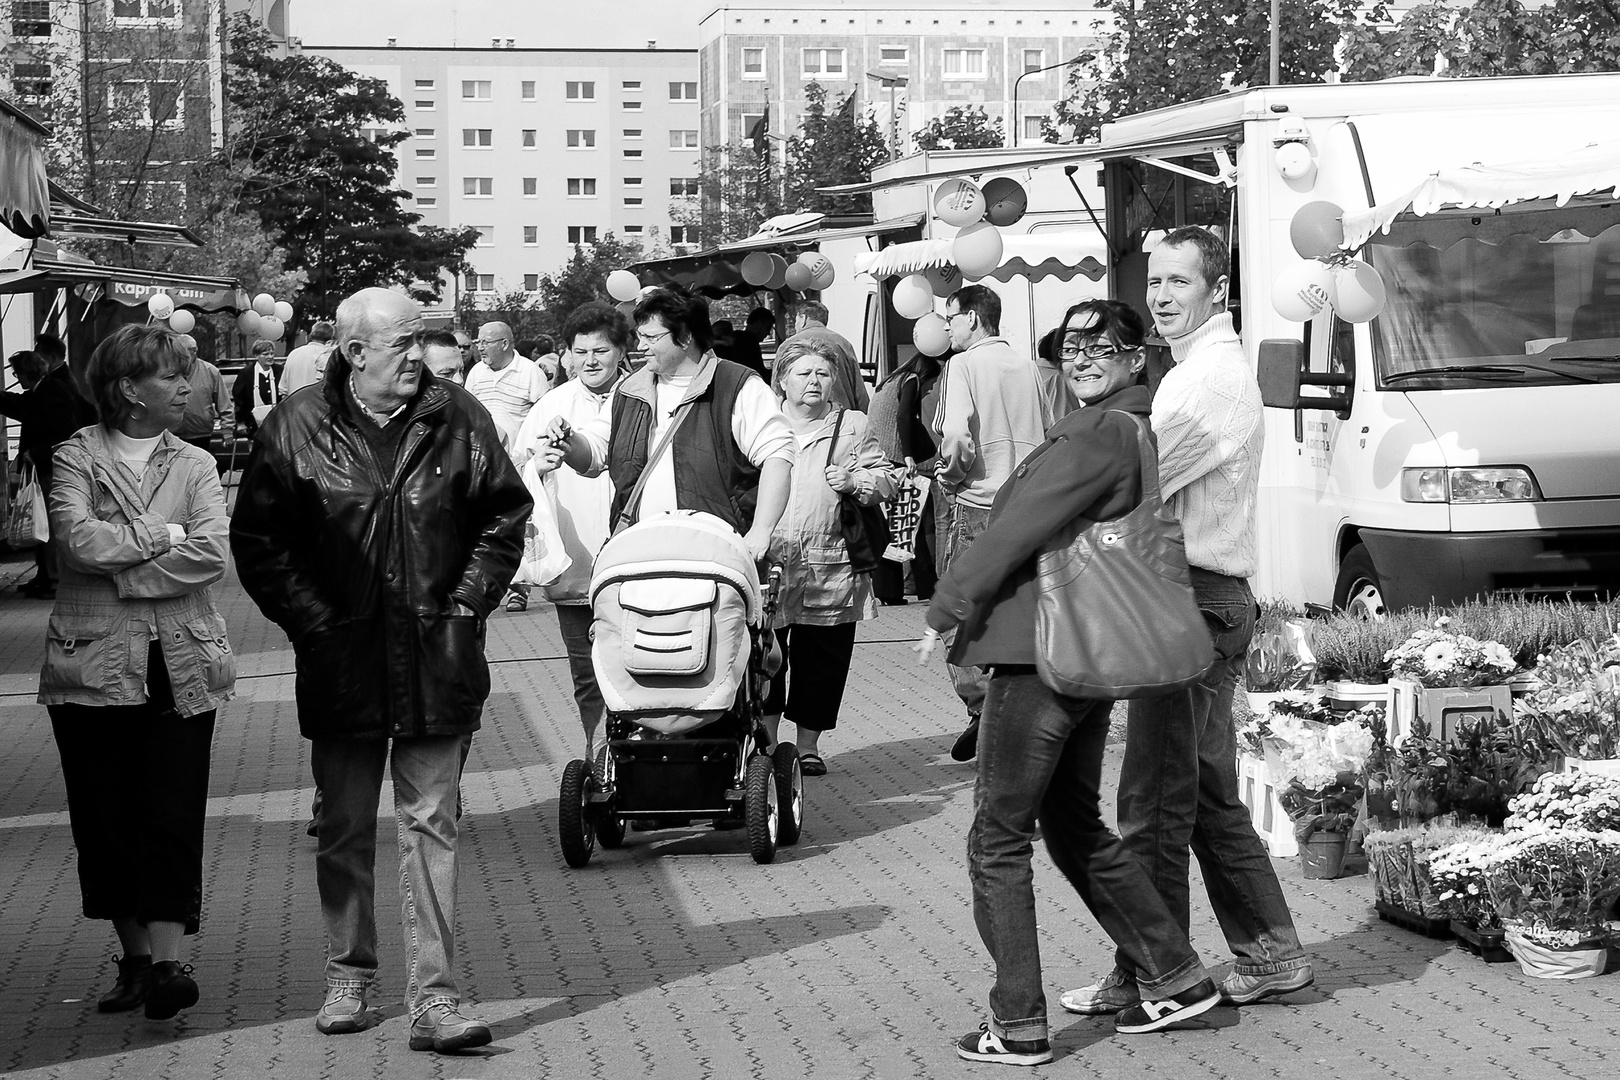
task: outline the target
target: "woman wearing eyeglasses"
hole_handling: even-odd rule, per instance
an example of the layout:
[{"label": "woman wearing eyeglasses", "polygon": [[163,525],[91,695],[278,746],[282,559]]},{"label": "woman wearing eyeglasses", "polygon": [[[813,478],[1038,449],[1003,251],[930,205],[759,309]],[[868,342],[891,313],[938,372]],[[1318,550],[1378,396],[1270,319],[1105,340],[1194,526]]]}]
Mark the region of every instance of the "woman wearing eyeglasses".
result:
[{"label": "woman wearing eyeglasses", "polygon": [[[569,466],[589,477],[608,470],[614,486],[613,521],[684,509],[706,511],[728,522],[741,534],[756,561],[766,558],[772,532],[786,508],[795,453],[795,436],[769,386],[748,368],[715,357],[707,301],[681,288],[660,288],[637,301],[632,317],[647,359],[645,365],[618,384],[607,414],[575,430],[559,415],[547,433]],[[628,503],[644,470],[649,472],[638,507]]]},{"label": "woman wearing eyeglasses", "polygon": [[1060,420],[999,490],[985,531],[939,581],[917,652],[925,663],[943,634],[956,630],[951,663],[986,667],[990,673],[978,739],[978,770],[968,854],[974,918],[996,966],[988,1023],[958,1040],[959,1057],[1029,1066],[1051,1060],[1035,915],[1030,851],[1037,822],[1055,863],[1137,973],[1141,1002],[1119,1014],[1115,1030],[1129,1034],[1156,1031],[1214,1007],[1220,995],[1146,871],[1102,820],[1099,803],[1100,775],[1112,701],[1064,698],[1046,686],[1035,671],[1036,561],[1040,549],[1075,520],[1109,521],[1127,514],[1142,501],[1142,461],[1135,419],[1147,424],[1151,398],[1144,383],[1143,322],[1129,306],[1114,301],[1087,301],[1068,310],[1057,345],[1068,387],[1087,406]]}]

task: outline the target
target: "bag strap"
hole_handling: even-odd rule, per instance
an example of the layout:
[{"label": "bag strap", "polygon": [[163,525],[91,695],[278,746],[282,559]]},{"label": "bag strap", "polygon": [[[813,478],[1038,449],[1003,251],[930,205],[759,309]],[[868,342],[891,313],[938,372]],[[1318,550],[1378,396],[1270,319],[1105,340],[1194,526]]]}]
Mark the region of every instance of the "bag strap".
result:
[{"label": "bag strap", "polygon": [[655,465],[670,446],[674,436],[691,409],[692,401],[688,400],[680,405],[672,418],[672,422],[648,458],[612,530],[616,533],[637,519],[642,495]]},{"label": "bag strap", "polygon": [[1147,427],[1140,417],[1131,413],[1119,412],[1133,423],[1136,433],[1138,452],[1140,458],[1143,489],[1142,502],[1153,501],[1162,505],[1162,498],[1157,453],[1147,433]]},{"label": "bag strap", "polygon": [[835,423],[830,443],[825,466],[829,468],[832,464],[841,427],[842,420],[845,410],[840,408],[835,411]]}]

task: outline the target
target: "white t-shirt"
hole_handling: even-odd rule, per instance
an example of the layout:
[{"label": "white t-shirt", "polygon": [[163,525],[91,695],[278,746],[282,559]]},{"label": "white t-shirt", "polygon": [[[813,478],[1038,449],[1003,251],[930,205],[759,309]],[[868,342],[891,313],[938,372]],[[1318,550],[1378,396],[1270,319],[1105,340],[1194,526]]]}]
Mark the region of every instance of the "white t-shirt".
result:
[{"label": "white t-shirt", "polygon": [[[795,457],[795,437],[790,424],[782,413],[777,399],[762,379],[750,378],[742,382],[732,415],[731,432],[734,442],[752,464],[760,468],[768,460],[778,459],[792,463]],[[679,509],[674,478],[673,451],[672,446],[650,465],[651,472],[643,489],[639,518]],[[648,444],[648,454],[658,447],[676,410],[685,397],[695,376],[667,377],[655,375],[656,401]],[[590,476],[606,468],[610,438],[612,409],[611,404],[595,422],[577,429],[587,442],[591,455]]]},{"label": "white t-shirt", "polygon": [[306,386],[319,382],[324,375],[326,365],[334,346],[331,342],[312,341],[293,350],[287,357],[279,382],[279,390],[284,397]]},{"label": "white t-shirt", "polygon": [[494,420],[499,431],[503,447],[509,447],[532,408],[550,390],[550,383],[542,369],[525,357],[518,355],[497,373],[481,360],[466,373],[465,389],[484,405]]},{"label": "white t-shirt", "polygon": [[[131,469],[138,481],[144,479],[144,472],[161,439],[161,435],[145,438],[130,437],[118,430],[109,428],[110,441],[120,460]],[[172,546],[185,542],[186,534],[183,525],[168,522],[167,526]]]}]

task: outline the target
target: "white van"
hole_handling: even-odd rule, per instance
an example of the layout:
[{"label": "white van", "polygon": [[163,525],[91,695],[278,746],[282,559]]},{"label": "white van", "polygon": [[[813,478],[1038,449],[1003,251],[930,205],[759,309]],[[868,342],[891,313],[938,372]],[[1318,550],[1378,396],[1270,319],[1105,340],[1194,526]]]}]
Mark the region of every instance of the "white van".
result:
[{"label": "white van", "polygon": [[[1035,167],[1102,165],[1112,294],[1144,308],[1147,252],[1167,230],[1186,224],[1208,225],[1228,236],[1235,256],[1232,306],[1267,402],[1257,593],[1319,608],[1382,609],[1505,591],[1556,596],[1620,592],[1620,191],[1620,74],[1466,80],[1434,79],[1256,89],[1131,117],[1104,127],[1100,145],[1073,147],[1067,159],[1043,158]],[[1336,203],[1351,226],[1377,227],[1361,255],[1378,270],[1389,293],[1382,315],[1353,326],[1326,312],[1307,323],[1289,322],[1271,305],[1272,282],[1298,261],[1289,227],[1300,207],[1318,199]],[[1289,141],[1307,148],[1311,167],[1295,180],[1282,175],[1277,152]],[[972,170],[952,167],[925,178],[931,183]]]}]

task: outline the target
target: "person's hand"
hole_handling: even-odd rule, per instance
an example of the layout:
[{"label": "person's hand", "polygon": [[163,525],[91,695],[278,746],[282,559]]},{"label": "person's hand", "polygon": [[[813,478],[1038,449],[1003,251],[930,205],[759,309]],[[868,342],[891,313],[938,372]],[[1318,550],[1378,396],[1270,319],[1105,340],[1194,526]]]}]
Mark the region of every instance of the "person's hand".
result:
[{"label": "person's hand", "polygon": [[545,433],[545,438],[552,446],[565,448],[569,443],[573,434],[573,429],[564,417],[559,415],[552,420]]},{"label": "person's hand", "polygon": [[828,465],[824,470],[826,481],[833,490],[840,493],[850,493],[855,491],[856,486],[854,477],[849,469],[841,465]]},{"label": "person's hand", "polygon": [[543,443],[535,453],[533,458],[537,475],[544,476],[558,469],[564,463],[565,450],[557,446]]},{"label": "person's hand", "polygon": [[762,563],[766,561],[770,546],[770,532],[751,529],[744,537],[744,543],[756,563]]},{"label": "person's hand", "polygon": [[904,460],[906,472],[908,478],[915,478],[918,473],[918,468],[916,460],[908,455]]},{"label": "person's hand", "polygon": [[451,614],[458,617],[476,617],[476,612],[469,606],[460,602],[454,602]]},{"label": "person's hand", "polygon": [[940,641],[940,635],[933,628],[925,628],[922,638],[911,647],[918,656],[918,666],[926,666],[930,660],[933,653]]}]

